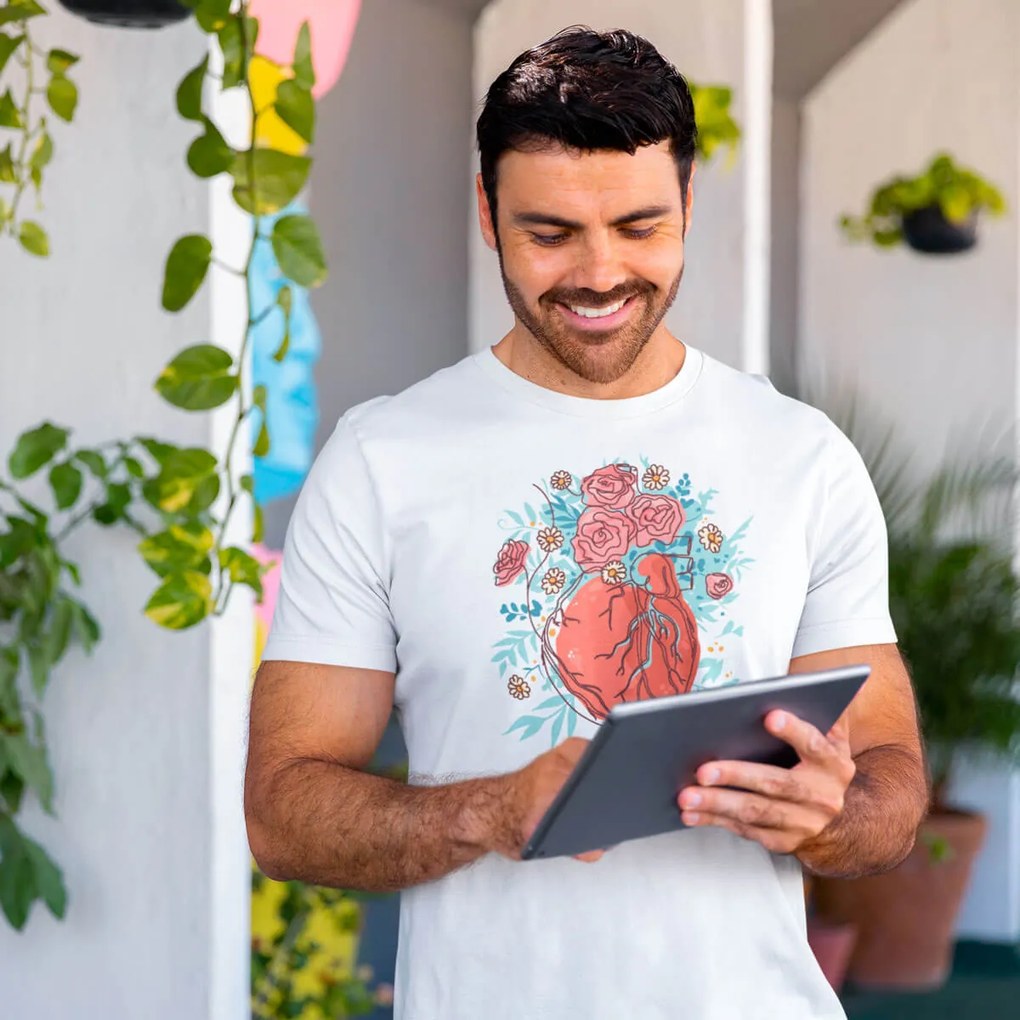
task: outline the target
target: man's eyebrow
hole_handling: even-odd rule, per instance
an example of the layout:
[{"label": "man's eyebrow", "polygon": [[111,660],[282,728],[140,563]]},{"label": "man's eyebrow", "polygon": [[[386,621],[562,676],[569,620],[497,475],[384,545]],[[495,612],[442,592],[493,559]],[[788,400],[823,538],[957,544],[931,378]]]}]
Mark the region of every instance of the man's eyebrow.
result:
[{"label": "man's eyebrow", "polygon": [[[537,225],[556,226],[564,229],[579,230],[583,229],[584,225],[580,223],[550,214],[539,212],[523,212],[514,214],[513,222],[518,225]],[[615,219],[611,222],[611,226],[619,226],[633,222],[665,215],[672,211],[670,206],[650,206],[633,211]]]}]

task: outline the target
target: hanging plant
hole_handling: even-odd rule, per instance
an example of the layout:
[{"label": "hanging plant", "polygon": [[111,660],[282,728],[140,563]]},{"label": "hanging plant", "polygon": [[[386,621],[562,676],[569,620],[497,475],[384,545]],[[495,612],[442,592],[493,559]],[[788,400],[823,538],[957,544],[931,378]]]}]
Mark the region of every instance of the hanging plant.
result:
[{"label": "hanging plant", "polygon": [[959,167],[948,153],[941,153],[933,159],[927,170],[915,177],[897,176],[879,186],[872,195],[868,211],[863,217],[841,216],[839,223],[846,236],[853,241],[871,240],[880,247],[889,248],[904,242],[914,250],[934,254],[957,253],[971,248],[976,244],[978,215],[983,209],[993,216],[1000,216],[1006,211],[1006,203],[1000,191],[972,170]]},{"label": "hanging plant", "polygon": [[730,109],[733,96],[731,87],[717,85],[699,85],[688,82],[694,104],[697,138],[696,148],[697,156],[707,163],[721,146],[729,149],[729,165],[734,162],[741,136],[740,127],[733,118]]},{"label": "hanging plant", "polygon": [[156,28],[185,19],[191,14],[189,8],[177,0],[58,0],[66,9],[93,22],[124,27]]},{"label": "hanging plant", "polygon": [[29,190],[34,188],[37,211],[41,210],[41,193],[44,170],[53,158],[54,146],[45,114],[37,111],[45,104],[60,119],[71,122],[77,106],[78,89],[67,73],[78,60],[77,56],[63,49],[42,50],[33,41],[32,22],[47,11],[37,0],[8,0],[0,5],[0,236],[7,235],[17,240],[26,251],[41,258],[49,255],[49,239],[46,230],[36,219],[24,217],[24,201]]},{"label": "hanging plant", "polygon": [[[202,178],[231,174],[234,202],[253,218],[251,247],[244,266],[228,266],[216,257],[211,239],[198,233],[177,239],[166,258],[161,304],[176,312],[192,301],[213,263],[245,280],[249,313],[237,356],[206,342],[189,346],[168,362],[154,384],[161,396],[180,409],[202,412],[234,402],[237,411],[226,449],[219,453],[139,435],[90,447],[73,447],[70,430],[49,421],[23,432],[6,460],[10,481],[0,478],[0,906],[10,924],[20,930],[37,898],[60,918],[67,902],[61,871],[43,848],[20,829],[16,820],[28,791],[52,814],[53,784],[40,705],[52,671],[73,644],[90,651],[101,636],[100,624],[74,591],[81,585],[81,570],[62,552],[66,538],[85,523],[131,528],[140,538],[138,550],[158,580],[143,611],[156,625],[182,630],[225,612],[233,589],[241,584],[261,598],[264,567],[244,548],[226,543],[229,521],[244,500],[250,500],[254,521],[252,542],[262,541],[262,517],[251,474],[236,475],[231,466],[236,443],[254,434],[253,454],[263,456],[271,445],[265,387],[253,387],[250,401],[245,398],[246,353],[251,329],[278,308],[285,329],[277,360],[286,358],[290,325],[291,290],[284,286],[269,307],[256,307],[252,295],[251,259],[257,243],[270,243],[283,274],[300,286],[313,287],[325,281],[326,265],[316,226],[307,215],[281,215],[263,237],[262,218],[287,206],[304,187],[311,164],[310,156],[276,150],[260,141],[259,118],[272,112],[306,143],[314,136],[313,70],[308,26],[299,33],[292,67],[286,69],[272,99],[255,108],[248,78],[258,27],[245,0],[232,13],[230,0],[190,0],[198,27],[215,38],[223,55],[222,77],[211,78],[206,57],[182,79],[176,95],[178,112],[201,128],[186,157],[189,168]],[[252,141],[240,150],[228,144],[203,102],[207,80],[217,81],[219,89],[244,89],[252,112]],[[25,497],[16,484],[46,471],[51,505],[41,506]],[[38,5],[22,0],[19,12]]]}]

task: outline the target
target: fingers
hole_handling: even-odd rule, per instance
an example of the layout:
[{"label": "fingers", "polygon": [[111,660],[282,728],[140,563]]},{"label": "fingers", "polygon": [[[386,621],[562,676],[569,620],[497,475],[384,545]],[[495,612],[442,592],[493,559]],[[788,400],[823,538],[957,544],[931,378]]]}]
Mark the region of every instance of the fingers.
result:
[{"label": "fingers", "polygon": [[684,812],[685,823],[694,827],[713,826],[725,829],[741,837],[758,843],[771,853],[785,854],[794,852],[802,842],[801,837],[793,833],[779,829],[759,827],[724,815],[716,815],[702,812],[692,813]]},{"label": "fingers", "polygon": [[774,766],[742,761],[715,761],[702,766],[696,773],[697,782],[703,786],[715,787],[728,786],[759,793],[769,797],[792,802],[806,801],[808,797],[799,774],[795,771]]},{"label": "fingers", "polygon": [[773,711],[766,716],[765,725],[767,730],[790,745],[798,754],[802,761],[811,762],[824,766],[839,756],[840,752],[833,741],[831,741],[814,726],[788,712],[782,711]]},{"label": "fingers", "polygon": [[723,817],[747,826],[776,829],[799,829],[804,820],[800,816],[803,812],[798,810],[798,806],[755,794],[735,790],[687,788],[681,792],[678,801],[685,824],[694,825],[701,823],[700,814]]},{"label": "fingers", "polygon": [[574,859],[587,863],[594,863],[601,859],[605,854],[606,850],[597,850],[574,855]]}]

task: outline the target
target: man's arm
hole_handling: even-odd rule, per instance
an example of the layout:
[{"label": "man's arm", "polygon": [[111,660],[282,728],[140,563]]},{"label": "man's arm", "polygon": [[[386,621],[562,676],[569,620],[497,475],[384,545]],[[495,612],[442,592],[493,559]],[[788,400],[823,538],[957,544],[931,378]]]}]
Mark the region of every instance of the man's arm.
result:
[{"label": "man's arm", "polygon": [[[679,801],[687,823],[718,825],[757,841],[773,852],[796,854],[803,864],[815,873],[845,877],[878,872],[894,867],[908,854],[928,804],[929,791],[919,733],[916,708],[908,673],[895,645],[875,645],[840,649],[793,659],[790,672],[806,672],[856,663],[870,663],[873,672],[847,711],[827,735],[787,713],[770,713],[765,726],[796,749],[802,761],[790,771],[746,762],[712,762],[698,770],[698,786],[682,790]],[[719,786],[733,786],[735,790],[715,789]]]},{"label": "man's arm", "polygon": [[394,674],[382,671],[269,660],[259,668],[252,697],[248,757],[245,781],[245,812],[251,850],[262,871],[274,879],[299,879],[319,885],[388,892],[438,878],[493,850],[515,858],[583,751],[586,742],[573,737],[515,774],[437,786],[412,786],[364,772],[381,738],[393,705]]}]

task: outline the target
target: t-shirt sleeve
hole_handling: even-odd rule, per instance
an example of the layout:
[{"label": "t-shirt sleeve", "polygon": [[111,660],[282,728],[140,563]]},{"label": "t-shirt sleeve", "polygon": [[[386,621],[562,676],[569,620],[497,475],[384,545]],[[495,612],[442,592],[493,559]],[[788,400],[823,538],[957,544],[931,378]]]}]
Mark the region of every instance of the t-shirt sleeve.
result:
[{"label": "t-shirt sleeve", "polygon": [[350,421],[344,416],[321,451],[304,482],[286,532],[278,597],[262,660],[276,659],[396,671],[396,633],[388,600],[389,547],[377,494],[362,450]]},{"label": "t-shirt sleeve", "polygon": [[832,436],[827,448],[824,490],[815,518],[818,524],[809,545],[811,564],[806,598],[792,653],[793,657],[844,647],[897,642],[889,610],[888,585],[888,544],[886,524],[873,483],[856,447],[833,425]]}]

